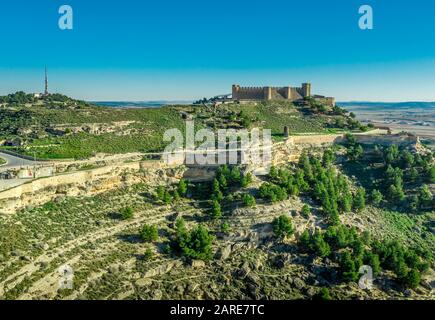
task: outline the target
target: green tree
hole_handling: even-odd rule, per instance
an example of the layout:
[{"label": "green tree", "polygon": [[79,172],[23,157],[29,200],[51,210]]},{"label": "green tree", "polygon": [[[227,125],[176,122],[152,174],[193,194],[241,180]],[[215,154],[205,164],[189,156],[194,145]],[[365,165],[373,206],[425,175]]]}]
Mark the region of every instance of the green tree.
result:
[{"label": "green tree", "polygon": [[432,200],[433,197],[431,192],[428,186],[426,185],[424,185],[420,188],[419,193],[419,197],[423,205],[429,205]]},{"label": "green tree", "polygon": [[431,166],[427,172],[427,177],[429,182],[434,183],[435,183],[435,166]]},{"label": "green tree", "polygon": [[376,254],[368,251],[365,253],[364,262],[364,263],[368,265],[372,268],[373,274],[375,277],[379,275],[381,270],[380,261],[379,256]]},{"label": "green tree", "polygon": [[403,284],[407,287],[412,289],[416,289],[419,285],[421,281],[421,276],[419,271],[415,269],[411,269],[402,280]]},{"label": "green tree", "polygon": [[144,225],[141,230],[140,232],[140,236],[144,242],[154,242],[158,240],[158,230],[156,226],[152,225]]},{"label": "green tree", "polygon": [[358,188],[354,198],[353,206],[356,211],[360,211],[364,209],[366,204],[365,201],[366,193],[364,188]]},{"label": "green tree", "polygon": [[220,219],[222,216],[222,211],[220,203],[218,201],[214,200],[212,203],[212,212],[211,214],[214,219]]},{"label": "green tree", "polygon": [[243,197],[243,202],[245,206],[250,207],[254,207],[256,205],[256,201],[254,197],[252,195],[248,194],[244,194]]},{"label": "green tree", "polygon": [[340,204],[341,211],[345,213],[350,212],[352,208],[353,200],[352,194],[350,192],[346,192],[342,197]]},{"label": "green tree", "polygon": [[165,192],[165,188],[162,186],[158,186],[156,190],[156,196],[158,200],[163,200]]},{"label": "green tree", "polygon": [[378,190],[374,189],[373,191],[372,189],[371,195],[370,197],[372,202],[374,205],[378,205],[382,202],[383,198],[383,197],[382,193]]},{"label": "green tree", "polygon": [[402,159],[404,167],[411,168],[414,164],[414,158],[413,154],[408,151],[405,150],[402,154]]},{"label": "green tree", "polygon": [[214,238],[205,227],[200,225],[190,231],[186,231],[184,227],[177,235],[177,243],[180,250],[183,255],[191,259],[197,259],[207,261],[211,259],[213,255],[212,250],[212,245]]},{"label": "green tree", "polygon": [[409,178],[411,182],[415,182],[417,179],[419,174],[417,169],[413,167],[413,168],[410,169],[409,174]]},{"label": "green tree", "polygon": [[185,180],[183,179],[182,178],[179,182],[178,187],[178,192],[181,196],[185,196],[187,192],[187,184]]},{"label": "green tree", "polygon": [[247,174],[242,177],[240,184],[241,182],[241,187],[245,188],[246,187],[250,184],[252,183],[252,174],[250,173]]},{"label": "green tree", "polygon": [[388,195],[389,199],[394,201],[397,202],[401,202],[405,197],[405,195],[402,187],[400,186],[396,187],[395,185],[390,185],[388,189]]},{"label": "green tree", "polygon": [[294,231],[291,219],[287,216],[286,215],[282,215],[279,217],[274,219],[272,223],[275,236],[281,239],[283,239],[292,235]]},{"label": "green tree", "polygon": [[312,239],[311,249],[319,256],[322,257],[326,257],[330,255],[331,254],[331,250],[329,245],[324,239],[323,233],[316,231]]},{"label": "green tree", "polygon": [[300,236],[298,242],[299,246],[303,248],[306,251],[310,251],[310,243],[311,241],[309,232],[306,229]]},{"label": "green tree", "polygon": [[170,193],[169,191],[168,193],[167,189],[164,193],[163,199],[162,199],[165,204],[169,204],[171,203],[173,199]]},{"label": "green tree", "polygon": [[409,210],[413,212],[417,212],[420,207],[420,201],[418,195],[413,195],[409,197],[408,206]]},{"label": "green tree", "polygon": [[311,207],[306,204],[305,203],[301,210],[301,213],[303,217],[308,218],[310,216],[311,212]]},{"label": "green tree", "polygon": [[354,261],[353,260],[351,255],[350,252],[346,251],[341,255],[340,262],[340,268],[343,279],[343,280],[351,282],[355,282],[358,278],[359,274]]}]

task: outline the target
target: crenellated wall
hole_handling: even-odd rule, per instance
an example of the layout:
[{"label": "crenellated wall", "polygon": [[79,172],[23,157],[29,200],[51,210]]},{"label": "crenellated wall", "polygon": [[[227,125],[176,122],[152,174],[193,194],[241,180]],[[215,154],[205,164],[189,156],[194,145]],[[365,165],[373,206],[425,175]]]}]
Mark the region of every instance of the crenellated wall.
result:
[{"label": "crenellated wall", "polygon": [[232,85],[232,92],[233,100],[270,100],[283,99],[292,101],[299,100],[305,97],[309,97],[311,94],[311,84],[305,83],[300,87],[259,87],[242,87],[238,85]]}]

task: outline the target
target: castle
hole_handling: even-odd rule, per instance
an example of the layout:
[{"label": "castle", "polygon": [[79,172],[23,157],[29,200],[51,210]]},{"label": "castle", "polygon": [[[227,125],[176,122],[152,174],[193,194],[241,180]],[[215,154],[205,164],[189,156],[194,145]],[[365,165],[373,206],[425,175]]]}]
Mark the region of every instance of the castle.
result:
[{"label": "castle", "polygon": [[269,87],[271,86],[263,87],[242,87],[239,85],[232,85],[232,99],[236,101],[242,101],[263,100],[267,101],[274,100],[287,100],[292,102],[297,101],[302,101],[307,98],[313,98],[318,102],[330,106],[335,106],[335,98],[311,94],[311,83],[304,83],[299,87]]}]

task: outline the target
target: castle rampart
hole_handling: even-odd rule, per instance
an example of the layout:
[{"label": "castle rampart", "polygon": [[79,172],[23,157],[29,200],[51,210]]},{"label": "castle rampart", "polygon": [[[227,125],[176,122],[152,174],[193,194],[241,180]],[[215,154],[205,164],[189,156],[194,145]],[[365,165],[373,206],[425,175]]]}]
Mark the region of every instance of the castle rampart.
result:
[{"label": "castle rampart", "polygon": [[331,106],[335,106],[335,99],[331,97],[318,96],[318,95],[313,96],[311,92],[311,83],[304,83],[299,87],[293,87],[289,86],[283,87],[274,87],[270,86],[262,87],[243,87],[236,84],[232,86],[232,96],[233,100],[238,101],[253,101],[262,100],[266,101],[275,100],[286,100],[291,102],[306,99],[304,98],[312,97],[319,102]]}]

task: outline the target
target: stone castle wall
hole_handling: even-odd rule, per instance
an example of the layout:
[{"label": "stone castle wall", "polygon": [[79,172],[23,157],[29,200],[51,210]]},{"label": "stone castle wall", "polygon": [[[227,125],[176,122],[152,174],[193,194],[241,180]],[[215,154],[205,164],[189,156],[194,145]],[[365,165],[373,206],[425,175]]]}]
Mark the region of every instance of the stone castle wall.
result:
[{"label": "stone castle wall", "polygon": [[309,97],[311,94],[311,84],[306,83],[299,87],[242,87],[238,85],[233,85],[232,92],[233,100],[266,100],[283,99],[292,101],[299,100],[305,97]]}]

